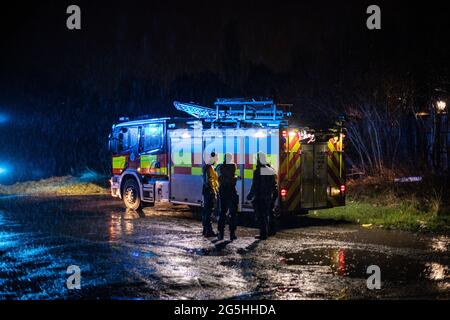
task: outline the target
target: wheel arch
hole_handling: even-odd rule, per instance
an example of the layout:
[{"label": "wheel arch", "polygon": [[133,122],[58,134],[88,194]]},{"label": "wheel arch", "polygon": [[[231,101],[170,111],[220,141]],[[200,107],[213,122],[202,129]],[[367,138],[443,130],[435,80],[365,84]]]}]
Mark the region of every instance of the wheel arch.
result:
[{"label": "wheel arch", "polygon": [[142,200],[143,196],[143,191],[141,178],[138,176],[136,172],[132,171],[128,171],[126,170],[121,174],[120,181],[120,198],[123,199],[123,189],[125,182],[129,179],[133,179],[138,183],[139,187],[139,193]]}]

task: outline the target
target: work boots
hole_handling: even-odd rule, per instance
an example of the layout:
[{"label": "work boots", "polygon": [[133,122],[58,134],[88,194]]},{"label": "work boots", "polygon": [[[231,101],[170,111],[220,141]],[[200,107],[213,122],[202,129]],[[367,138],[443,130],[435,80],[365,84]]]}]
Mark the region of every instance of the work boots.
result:
[{"label": "work boots", "polygon": [[215,234],[214,231],[210,229],[203,229],[202,235],[205,237],[214,237],[216,236],[216,232]]}]

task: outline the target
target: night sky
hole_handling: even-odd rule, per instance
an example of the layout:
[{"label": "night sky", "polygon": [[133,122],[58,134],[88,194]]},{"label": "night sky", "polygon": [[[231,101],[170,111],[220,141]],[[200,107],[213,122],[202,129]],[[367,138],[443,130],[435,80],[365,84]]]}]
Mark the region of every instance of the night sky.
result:
[{"label": "night sky", "polygon": [[[449,42],[450,20],[444,2],[430,1],[414,4],[410,1],[284,1],[263,2],[213,1],[38,1],[29,2],[17,1],[14,5],[1,7],[0,94],[0,166],[9,167],[14,174],[0,177],[0,183],[72,173],[88,168],[106,171],[109,163],[106,147],[108,131],[120,115],[150,114],[157,116],[173,114],[172,100],[179,100],[211,104],[216,97],[263,96],[274,98],[280,102],[293,103],[298,118],[308,123],[321,124],[340,113],[358,97],[397,97],[406,90],[414,94],[408,103],[419,109],[425,106],[436,90],[450,90],[450,46]],[[82,13],[82,30],[72,32],[66,28],[66,7],[71,4],[80,5]],[[371,4],[380,5],[382,14],[382,30],[369,31],[366,27],[366,7]]]}]

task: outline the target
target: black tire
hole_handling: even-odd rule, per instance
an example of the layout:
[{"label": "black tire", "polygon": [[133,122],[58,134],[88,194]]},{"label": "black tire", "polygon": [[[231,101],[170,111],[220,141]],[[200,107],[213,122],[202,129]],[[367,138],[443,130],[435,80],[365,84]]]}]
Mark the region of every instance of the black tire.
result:
[{"label": "black tire", "polygon": [[122,197],[125,205],[129,209],[137,211],[142,209],[142,201],[141,199],[139,185],[135,179],[129,178],[131,179],[126,180],[124,184]]}]

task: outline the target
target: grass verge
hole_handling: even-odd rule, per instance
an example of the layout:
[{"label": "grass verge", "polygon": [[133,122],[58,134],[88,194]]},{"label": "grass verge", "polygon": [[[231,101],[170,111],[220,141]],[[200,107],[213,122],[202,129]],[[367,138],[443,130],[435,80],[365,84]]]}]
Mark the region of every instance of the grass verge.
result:
[{"label": "grass verge", "polygon": [[425,231],[450,232],[450,197],[447,178],[443,176],[424,176],[419,183],[396,183],[394,174],[388,173],[351,180],[347,181],[347,206],[314,211],[310,214],[319,218],[341,220],[369,227],[376,226],[387,228],[415,231]]},{"label": "grass verge", "polygon": [[361,225],[365,227],[372,227],[372,226],[413,231],[425,231],[450,232],[450,217],[447,215],[439,215],[432,212],[423,212],[407,204],[385,205],[379,205],[367,202],[349,201],[345,207],[337,207],[329,209],[313,211],[311,215],[318,218],[339,220]]},{"label": "grass verge", "polygon": [[13,194],[28,195],[82,195],[105,194],[109,192],[107,184],[107,178],[96,175],[90,175],[83,175],[79,177],[68,176],[58,177],[54,177],[37,181],[18,182],[12,185],[0,185],[0,194],[9,195]]}]

